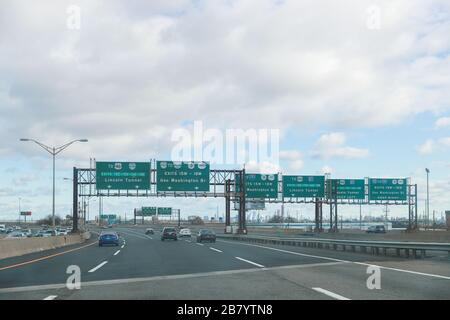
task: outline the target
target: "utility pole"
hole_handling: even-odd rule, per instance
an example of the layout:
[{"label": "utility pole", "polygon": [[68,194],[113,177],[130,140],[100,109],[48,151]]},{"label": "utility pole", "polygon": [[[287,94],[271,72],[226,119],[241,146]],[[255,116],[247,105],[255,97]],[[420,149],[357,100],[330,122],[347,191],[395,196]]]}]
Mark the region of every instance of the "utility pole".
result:
[{"label": "utility pole", "polygon": [[21,212],[21,199],[19,196],[19,208],[18,213],[19,215],[18,218],[20,224]]}]

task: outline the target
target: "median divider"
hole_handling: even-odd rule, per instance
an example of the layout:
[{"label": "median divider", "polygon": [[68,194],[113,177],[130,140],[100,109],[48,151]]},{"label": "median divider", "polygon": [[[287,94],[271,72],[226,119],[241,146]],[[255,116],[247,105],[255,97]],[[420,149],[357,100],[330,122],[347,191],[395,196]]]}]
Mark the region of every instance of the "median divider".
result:
[{"label": "median divider", "polygon": [[450,258],[450,243],[411,242],[376,241],[356,240],[339,240],[319,238],[299,238],[277,237],[261,236],[235,235],[237,234],[229,235],[225,234],[221,235],[216,236],[220,238],[259,243],[279,245],[285,245],[337,250],[366,253],[374,255],[388,255],[393,252],[396,256],[404,256],[410,258],[424,258],[426,255],[426,251],[438,251],[447,252]]},{"label": "median divider", "polygon": [[3,259],[11,257],[19,256],[31,253],[44,251],[58,248],[70,245],[82,243],[90,238],[90,232],[83,232],[85,233],[72,235],[35,238],[14,238],[8,239],[8,238],[0,240],[0,259]]}]

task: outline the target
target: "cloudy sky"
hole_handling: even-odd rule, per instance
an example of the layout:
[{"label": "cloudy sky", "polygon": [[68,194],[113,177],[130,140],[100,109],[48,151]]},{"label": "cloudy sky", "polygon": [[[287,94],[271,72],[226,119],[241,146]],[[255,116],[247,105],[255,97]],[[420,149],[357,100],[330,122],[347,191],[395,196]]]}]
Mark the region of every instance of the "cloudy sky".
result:
[{"label": "cloudy sky", "polygon": [[[72,139],[89,138],[89,143],[73,145],[57,158],[57,213],[63,215],[71,212],[71,185],[63,177],[70,177],[72,166],[87,167],[91,157],[100,160],[146,161],[151,158],[169,159],[174,145],[172,134],[177,128],[191,129],[194,121],[200,121],[205,129],[279,129],[280,172],[318,174],[328,171],[337,178],[384,177],[409,177],[419,185],[419,214],[424,211],[425,167],[430,168],[431,208],[440,212],[450,207],[450,2],[446,0],[349,0],[345,1],[325,0],[208,0],[48,1],[0,0],[0,201],[0,220],[17,218],[19,196],[23,210],[32,210],[35,218],[51,213],[51,157],[36,145],[18,141],[22,137],[33,138],[50,145],[60,145]],[[179,206],[184,214],[214,214],[223,210],[223,200],[207,200],[194,203],[190,198],[170,203],[165,200],[106,199],[104,206],[108,213],[129,214],[134,207],[149,204]],[[289,209],[313,217],[312,209],[306,206],[295,206]],[[366,214],[380,215],[383,207],[364,208]],[[406,216],[407,208],[391,208],[391,214]],[[340,212],[351,217],[357,210],[346,208]]]}]

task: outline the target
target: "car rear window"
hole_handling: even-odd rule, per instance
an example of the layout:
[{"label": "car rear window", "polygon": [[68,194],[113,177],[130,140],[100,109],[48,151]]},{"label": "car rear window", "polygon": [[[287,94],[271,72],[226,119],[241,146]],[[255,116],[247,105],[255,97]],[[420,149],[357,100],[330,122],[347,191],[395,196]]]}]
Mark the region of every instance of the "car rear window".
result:
[{"label": "car rear window", "polygon": [[175,229],[173,228],[165,228],[164,231],[167,232],[175,232]]}]

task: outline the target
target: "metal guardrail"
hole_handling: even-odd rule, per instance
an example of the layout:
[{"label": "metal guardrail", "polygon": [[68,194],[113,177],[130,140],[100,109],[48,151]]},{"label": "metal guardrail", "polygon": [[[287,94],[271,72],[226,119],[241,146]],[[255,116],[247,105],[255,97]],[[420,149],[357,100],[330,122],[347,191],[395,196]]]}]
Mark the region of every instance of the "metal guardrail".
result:
[{"label": "metal guardrail", "polygon": [[395,250],[396,256],[401,256],[401,251],[403,251],[405,256],[408,257],[420,258],[426,256],[426,251],[446,251],[450,255],[450,243],[413,242],[401,241],[403,242],[385,241],[351,240],[343,240],[319,238],[298,238],[259,236],[249,236],[233,234],[231,235],[217,235],[217,237],[243,241],[285,245],[298,246],[317,248],[322,248],[338,250],[339,248],[343,251],[347,251],[356,252],[358,247],[360,252],[378,255],[382,252],[383,256],[388,254],[388,249]]}]

